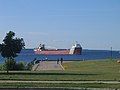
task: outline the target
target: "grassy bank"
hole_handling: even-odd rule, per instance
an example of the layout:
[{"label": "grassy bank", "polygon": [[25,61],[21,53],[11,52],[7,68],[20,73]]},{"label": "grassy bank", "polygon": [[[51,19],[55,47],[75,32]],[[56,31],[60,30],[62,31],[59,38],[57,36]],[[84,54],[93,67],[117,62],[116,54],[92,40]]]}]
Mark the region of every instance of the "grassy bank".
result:
[{"label": "grassy bank", "polygon": [[[120,81],[120,64],[115,61],[107,60],[103,61],[79,61],[69,62],[63,63],[63,65],[65,69],[65,71],[41,71],[37,72],[33,71],[11,71],[8,75],[5,71],[1,71],[0,74],[0,80],[10,80],[27,81],[61,81],[87,81],[91,80],[96,81]],[[47,83],[9,83],[5,82],[7,83],[0,83],[0,87],[77,87],[94,88],[120,88],[120,85],[118,84],[109,84],[95,83],[83,84],[77,83],[79,84],[71,83],[67,84],[66,82],[65,84],[59,83],[51,83],[53,84]]]},{"label": "grassy bank", "polygon": [[94,81],[101,80],[109,80],[114,81],[112,80],[120,81],[120,64],[115,61],[110,61],[111,60],[107,61],[79,61],[64,63],[63,65],[65,69],[65,71],[42,71],[38,72],[28,71],[21,71],[17,72],[13,71],[8,74],[5,72],[1,71],[0,74],[0,80],[31,80],[29,81],[35,80],[33,81],[38,80],[36,81],[43,80],[49,80],[47,81],[51,80],[54,81],[59,80],[63,80],[76,81],[81,80],[79,81],[83,80],[81,81],[88,80],[96,80]]},{"label": "grassy bank", "polygon": [[65,63],[63,64],[66,71],[67,70],[72,70],[77,72],[77,71],[81,73],[82,75],[77,79],[82,80],[120,80],[120,63],[115,62],[117,61],[106,60],[104,61],[90,61],[74,62]]}]

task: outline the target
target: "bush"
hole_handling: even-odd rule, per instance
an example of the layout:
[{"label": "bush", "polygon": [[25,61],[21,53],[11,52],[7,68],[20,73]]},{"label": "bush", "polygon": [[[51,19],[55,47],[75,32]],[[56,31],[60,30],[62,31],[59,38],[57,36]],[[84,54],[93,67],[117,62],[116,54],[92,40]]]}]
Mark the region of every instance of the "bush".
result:
[{"label": "bush", "polygon": [[4,65],[0,66],[0,70],[11,70],[9,71],[18,70],[25,70],[26,69],[25,64],[24,62],[20,62],[16,63],[17,62],[13,59],[8,59],[6,60]]},{"label": "bush", "polygon": [[0,64],[0,71],[6,70],[4,68],[4,65],[2,64]]},{"label": "bush", "polygon": [[32,63],[28,63],[26,69],[28,70],[32,70],[33,63],[32,65]]},{"label": "bush", "polygon": [[19,62],[16,64],[16,68],[14,69],[19,70],[25,70],[25,63],[23,62]]},{"label": "bush", "polygon": [[0,70],[5,70],[9,71],[10,69],[10,71],[17,70],[31,70],[33,65],[33,63],[31,62],[27,64],[23,62],[21,62],[15,63],[17,62],[13,59],[6,59],[4,64],[2,65],[0,65]]}]

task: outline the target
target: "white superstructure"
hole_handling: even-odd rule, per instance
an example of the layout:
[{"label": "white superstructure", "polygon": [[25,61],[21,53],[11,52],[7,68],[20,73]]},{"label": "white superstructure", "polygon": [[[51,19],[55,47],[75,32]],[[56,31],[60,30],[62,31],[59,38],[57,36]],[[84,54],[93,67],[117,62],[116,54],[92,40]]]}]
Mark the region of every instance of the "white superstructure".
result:
[{"label": "white superstructure", "polygon": [[70,50],[69,54],[76,54],[80,53],[80,52],[82,49],[81,45],[77,43],[75,44],[74,44]]}]

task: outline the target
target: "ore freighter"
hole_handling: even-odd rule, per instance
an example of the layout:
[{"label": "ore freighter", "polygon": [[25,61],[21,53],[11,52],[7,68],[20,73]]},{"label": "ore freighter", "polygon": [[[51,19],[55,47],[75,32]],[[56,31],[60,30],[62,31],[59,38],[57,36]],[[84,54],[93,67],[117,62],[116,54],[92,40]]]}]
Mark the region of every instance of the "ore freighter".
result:
[{"label": "ore freighter", "polygon": [[82,48],[80,44],[76,43],[70,48],[72,49],[47,49],[45,48],[45,44],[40,44],[39,47],[34,49],[35,54],[49,55],[63,55],[72,54],[70,55],[75,54],[81,54],[82,52]]}]

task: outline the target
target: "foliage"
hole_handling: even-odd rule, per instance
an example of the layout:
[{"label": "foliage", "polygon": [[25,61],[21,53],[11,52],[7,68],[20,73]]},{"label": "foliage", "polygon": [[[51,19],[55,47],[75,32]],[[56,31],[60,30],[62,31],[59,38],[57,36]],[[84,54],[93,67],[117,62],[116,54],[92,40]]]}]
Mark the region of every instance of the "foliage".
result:
[{"label": "foliage", "polygon": [[33,65],[39,63],[39,60],[36,60],[36,57],[35,59],[27,64],[26,69],[27,70],[32,70]]},{"label": "foliage", "polygon": [[8,59],[6,60],[5,61],[5,65],[4,63],[5,69],[6,70],[15,70],[16,62],[14,59]]},{"label": "foliage", "polygon": [[0,45],[1,47],[0,51],[2,56],[3,57],[9,59],[13,58],[17,56],[17,53],[20,53],[21,49],[24,48],[25,44],[23,40],[23,38],[14,38],[15,34],[14,32],[10,31],[9,30],[9,34],[8,32],[6,36],[3,41],[4,42]]},{"label": "foliage", "polygon": [[4,43],[0,44],[0,52],[3,58],[4,57],[5,58],[5,62],[7,73],[9,69],[10,70],[15,70],[15,67],[16,63],[14,59],[17,55],[19,52],[20,54],[21,49],[23,49],[25,45],[23,38],[14,38],[15,34],[14,32],[10,31],[6,34],[6,36],[3,40],[3,42]]},{"label": "foliage", "polygon": [[1,66],[1,70],[7,70],[7,69],[11,71],[15,70],[19,71],[17,70],[26,70],[25,63],[24,62],[20,62],[16,63],[17,62],[13,59],[7,59],[5,62],[5,64]]},{"label": "foliage", "polygon": [[33,63],[32,65],[32,63],[28,63],[26,67],[27,70],[32,70]]},{"label": "foliage", "polygon": [[6,70],[4,68],[4,65],[2,64],[0,64],[0,71]]},{"label": "foliage", "polygon": [[25,70],[25,63],[23,62],[19,62],[14,66],[16,66],[15,70]]}]

